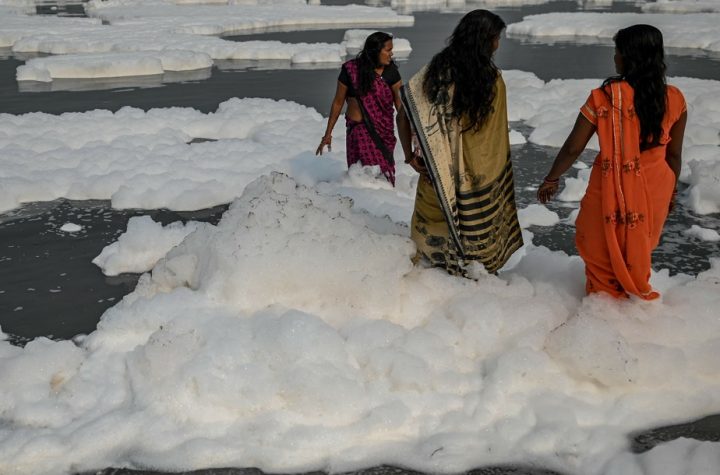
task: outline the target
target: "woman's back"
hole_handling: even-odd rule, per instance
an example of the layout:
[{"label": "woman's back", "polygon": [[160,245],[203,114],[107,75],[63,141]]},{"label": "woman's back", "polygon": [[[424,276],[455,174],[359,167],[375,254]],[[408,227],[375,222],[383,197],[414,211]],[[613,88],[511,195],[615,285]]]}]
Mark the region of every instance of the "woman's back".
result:
[{"label": "woman's back", "polygon": [[[495,85],[495,95],[492,104],[491,112],[479,127],[467,129],[467,125],[463,123],[462,144],[464,152],[463,156],[467,161],[471,160],[482,165],[490,176],[497,176],[506,165],[506,158],[510,151],[509,137],[507,133],[498,135],[497,131],[507,127],[506,87],[502,77],[499,73]],[[472,163],[466,163],[465,169],[474,169]]]},{"label": "woman's back", "polygon": [[[670,141],[670,131],[672,127],[686,110],[686,103],[682,93],[676,86],[666,85],[666,92],[667,96],[666,109],[661,123],[662,133],[657,145],[641,151],[641,156],[655,156],[664,160],[667,146]],[[609,86],[604,91],[602,87],[593,90],[588,100],[581,110],[584,116],[595,125],[597,125],[597,117],[607,113],[612,107],[612,102],[608,92]],[[623,113],[627,119],[637,119],[634,110],[634,89],[625,81],[620,81],[621,89],[623,95],[622,102]]]},{"label": "woman's back", "polygon": [[664,160],[667,146],[670,141],[670,131],[672,127],[686,110],[686,103],[682,93],[676,86],[668,85],[666,89],[667,91],[667,107],[662,122],[662,134],[660,138],[659,145],[642,151],[642,155],[649,154],[658,154]]}]

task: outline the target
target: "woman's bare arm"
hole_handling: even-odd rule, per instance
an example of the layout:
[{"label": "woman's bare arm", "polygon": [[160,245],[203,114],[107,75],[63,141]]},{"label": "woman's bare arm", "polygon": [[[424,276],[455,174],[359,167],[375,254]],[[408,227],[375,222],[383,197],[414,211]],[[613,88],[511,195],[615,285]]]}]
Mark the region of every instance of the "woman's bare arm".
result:
[{"label": "woman's bare arm", "polygon": [[403,85],[402,80],[399,80],[393,85],[391,87],[393,94],[393,99],[396,111],[400,111],[402,108],[402,102],[400,94],[400,90]]},{"label": "woman's bare arm", "polygon": [[682,163],[682,150],[684,135],[687,119],[687,112],[683,112],[679,118],[671,128],[670,133],[670,141],[667,146],[665,159],[669,166],[675,174],[676,184],[680,174]]},{"label": "woman's bare arm", "polygon": [[348,88],[338,80],[335,96],[331,104],[331,108],[325,133],[321,140],[319,147],[316,151],[316,155],[322,155],[324,146],[327,145],[329,151],[331,150],[332,134],[333,129],[342,111],[347,95]]},{"label": "woman's bare arm", "polygon": [[[405,159],[405,163],[409,164],[414,170],[421,174],[426,174],[427,172],[425,165],[421,156],[413,151],[412,137],[413,131],[402,102],[400,102],[396,119],[398,129],[398,133]],[[399,97],[399,87],[398,89],[398,99]]]},{"label": "woman's bare arm", "polygon": [[393,90],[395,105],[397,111],[396,118],[396,123],[398,130],[398,134],[405,158],[406,163],[412,156],[412,132],[410,124],[405,112],[400,96],[400,89],[402,86],[401,80],[397,84],[397,88],[393,85]]},{"label": "woman's bare arm", "polygon": [[559,187],[559,177],[568,170],[585,148],[588,142],[596,130],[595,126],[581,114],[579,114],[572,130],[558,153],[550,170],[545,179],[538,189],[537,197],[540,202],[545,203],[550,200],[557,191]]}]

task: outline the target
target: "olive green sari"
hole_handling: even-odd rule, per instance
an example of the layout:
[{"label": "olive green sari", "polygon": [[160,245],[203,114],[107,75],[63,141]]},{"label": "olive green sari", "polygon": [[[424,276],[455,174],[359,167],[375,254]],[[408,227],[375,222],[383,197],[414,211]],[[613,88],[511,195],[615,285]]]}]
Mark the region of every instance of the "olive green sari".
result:
[{"label": "olive green sari", "polygon": [[514,184],[509,142],[505,86],[502,76],[498,75],[493,110],[479,129],[463,130],[462,123],[452,118],[451,94],[445,104],[430,104],[422,90],[425,71],[423,67],[402,90],[402,97],[407,115],[417,136],[429,175],[419,180],[410,233],[417,246],[417,259],[425,259],[433,266],[442,267],[452,274],[466,275],[470,262],[480,262],[488,272],[496,273],[523,243],[514,196]]}]

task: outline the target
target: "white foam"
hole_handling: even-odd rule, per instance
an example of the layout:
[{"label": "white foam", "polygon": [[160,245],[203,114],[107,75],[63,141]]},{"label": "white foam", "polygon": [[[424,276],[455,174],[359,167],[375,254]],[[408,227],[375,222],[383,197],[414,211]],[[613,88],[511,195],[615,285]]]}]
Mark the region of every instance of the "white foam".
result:
[{"label": "white foam", "polygon": [[507,27],[507,36],[518,38],[525,37],[544,42],[565,41],[612,44],[612,37],[621,28],[640,23],[651,24],[663,32],[664,43],[666,47],[696,49],[714,52],[720,51],[720,31],[717,27],[720,15],[716,13],[703,13],[682,15],[641,13],[605,13],[582,12],[578,13],[549,13],[524,17],[521,22],[512,24]]},{"label": "white foam", "polygon": [[683,200],[688,205],[696,212],[700,214],[720,213],[720,187],[718,186],[720,174],[720,160],[712,162],[700,161],[693,161],[689,165],[691,171],[687,181],[690,185],[690,188],[684,192]]},{"label": "white foam", "polygon": [[523,134],[518,131],[510,129],[509,134],[510,145],[521,145],[527,143],[527,140]]},{"label": "white foam", "polygon": [[641,7],[643,12],[654,13],[720,13],[720,5],[717,1],[707,0],[657,0],[659,1],[644,3]]},{"label": "white foam", "polygon": [[[480,2],[472,0],[390,0],[389,3],[392,8],[398,12],[407,13],[430,11],[434,11],[460,13],[466,13],[470,9],[478,7],[496,8],[507,7],[517,7],[525,5],[538,5],[548,3],[554,0],[481,0]],[[388,3],[382,0],[365,0],[365,3],[371,5],[381,5]]]},{"label": "white foam", "polygon": [[587,169],[580,169],[575,177],[569,176],[564,177],[564,186],[557,196],[558,200],[568,202],[575,202],[580,201],[585,194],[589,182],[591,171],[590,167]]},{"label": "white foam", "polygon": [[[606,467],[644,466],[675,456],[672,467],[719,466],[710,449],[690,450],[676,443],[640,457],[627,452],[626,435],[633,430],[720,411],[720,380],[714,358],[720,338],[720,323],[716,317],[720,260],[699,277],[652,275],[664,292],[662,301],[647,303],[583,296],[582,262],[563,253],[527,245],[514,268],[498,276],[482,275],[475,281],[452,277],[439,270],[413,267],[409,259],[414,249],[404,226],[356,208],[348,198],[321,194],[277,173],[252,182],[216,226],[204,226],[189,235],[141,278],[136,290],[104,314],[95,332],[76,343],[38,339],[21,349],[0,341],[0,376],[4,382],[0,406],[9,428],[0,439],[0,471],[21,474],[93,471],[111,465],[179,471],[221,466],[252,467],[275,473],[317,470],[341,471],[381,464],[393,464],[434,473],[455,473],[475,467],[512,463],[544,467],[567,473],[610,474]],[[366,190],[365,195],[383,194],[383,187]]]},{"label": "white foam", "polygon": [[78,55],[68,55],[31,59],[17,69],[17,81],[35,81],[50,82],[54,79],[71,78],[96,78],[134,76],[159,75],[169,71],[184,71],[210,68],[214,64],[209,55],[202,53],[195,53],[187,51],[160,51],[156,52],[120,53],[105,53]]},{"label": "white foam", "polygon": [[190,233],[201,227],[201,223],[194,222],[182,223],[172,223],[166,226],[156,222],[149,216],[131,217],[125,232],[119,236],[117,241],[105,247],[98,256],[91,261],[103,270],[104,275],[113,276],[128,272],[135,273],[143,273],[153,268],[157,262],[184,239]]},{"label": "white foam", "polygon": [[553,226],[559,222],[559,217],[557,213],[550,210],[541,204],[532,204],[518,211],[518,217],[522,228],[525,228],[529,226]]},{"label": "white foam", "polygon": [[[349,54],[356,54],[361,50],[367,37],[377,30],[357,29],[352,30],[347,30],[344,35],[343,43]],[[393,50],[394,56],[401,58],[408,57],[412,50],[410,43],[407,39],[400,38],[393,36]]]},{"label": "white foam", "polygon": [[13,12],[5,11],[0,17],[0,47],[5,48],[10,48],[24,37],[33,33],[37,35],[41,35],[47,39],[62,35],[66,36],[70,35],[81,34],[92,31],[95,29],[101,29],[101,21],[97,19],[83,18],[61,18],[50,16],[31,16],[19,15]]},{"label": "white foam", "polygon": [[720,241],[720,235],[717,230],[705,228],[697,225],[692,225],[690,228],[684,231],[684,234],[704,241],[713,242]]},{"label": "white foam", "polygon": [[[285,43],[277,41],[230,41],[217,37],[224,34],[265,31],[272,29],[304,29],[367,25],[382,27],[409,26],[413,24],[413,17],[399,15],[388,8],[375,8],[353,5],[334,7],[311,5],[296,1],[241,5],[177,5],[160,1],[140,2],[133,0],[89,3],[86,8],[92,18],[86,19],[11,15],[0,15],[0,47],[10,47],[14,53],[41,53],[66,56],[60,57],[32,59],[18,69],[17,78],[21,81],[50,81],[61,78],[98,78],[161,74],[168,71],[188,71],[206,68],[221,60],[259,60],[286,61],[291,64],[323,64],[334,67],[348,54],[344,44],[316,43]],[[400,50],[410,50],[409,42],[400,40]]]},{"label": "white foam", "polygon": [[82,226],[75,223],[65,223],[60,227],[60,231],[71,233],[78,232],[82,230],[83,228]]},{"label": "white foam", "polygon": [[572,210],[565,222],[567,224],[574,226],[580,211],[579,208],[577,208]]},{"label": "white foam", "polygon": [[[205,208],[230,202],[257,176],[275,170],[288,173],[305,185],[322,187],[325,192],[337,191],[354,198],[371,212],[403,221],[409,219],[417,175],[409,166],[404,164],[398,147],[397,187],[393,189],[378,173],[365,174],[372,168],[348,173],[345,156],[344,127],[335,127],[333,152],[316,158],[317,137],[325,128],[324,119],[314,110],[291,102],[249,98],[229,100],[221,104],[216,112],[205,114],[190,108],[155,109],[147,111],[126,107],[115,112],[97,111],[56,115],[35,113],[18,116],[0,114],[0,152],[5,158],[1,173],[0,203],[4,212],[24,202],[53,200],[62,197],[73,199],[109,199],[114,208],[129,208],[189,210]],[[379,189],[375,194],[356,193],[367,187]],[[194,139],[211,140],[192,144]]]},{"label": "white foam", "polygon": [[34,0],[0,0],[0,15],[30,14],[34,14],[36,11],[35,3]]},{"label": "white foam", "polygon": [[[55,115],[36,113],[20,116],[0,115],[0,151],[14,163],[12,169],[6,166],[0,201],[13,207],[23,201],[43,201],[63,197],[74,199],[111,199],[115,207],[198,209],[229,202],[262,171],[276,167],[285,160],[309,152],[322,125],[322,117],[314,110],[288,102],[257,99],[232,99],[220,105],[216,113],[204,114],[192,109],[173,108],[144,111],[127,107],[116,112],[100,111]],[[188,144],[193,138],[224,139],[220,142]]]},{"label": "white foam", "polygon": [[[415,175],[404,165],[399,167],[398,194],[389,190],[378,198],[355,196],[353,181],[339,184],[346,174],[344,163],[344,129],[336,126],[334,151],[328,160],[315,158],[316,138],[323,128],[323,118],[314,110],[288,102],[256,99],[233,99],[221,105],[217,112],[206,114],[183,108],[157,109],[146,112],[131,108],[124,108],[115,113],[100,111],[55,115],[36,113],[20,116],[0,115],[0,149],[7,163],[0,192],[0,210],[12,209],[22,202],[51,200],[63,197],[74,199],[111,199],[115,207],[152,209],[164,207],[179,210],[192,210],[229,202],[255,177],[272,170],[287,172],[304,184],[314,186],[321,182],[332,182],[350,196],[363,201],[373,212],[382,210],[399,219],[409,213],[403,206],[412,199]],[[687,99],[689,114],[681,178],[690,188],[680,199],[698,213],[714,213],[720,203],[715,184],[720,176],[720,135],[720,95],[716,94],[719,82],[684,78],[673,78],[669,81],[679,86]],[[523,121],[534,128],[528,141],[558,148],[572,127],[573,119],[590,91],[600,80],[556,80],[545,83],[530,73],[504,71],[508,91],[508,113],[511,121]],[[566,176],[560,200],[577,201],[584,195],[589,170],[580,170],[576,177]],[[522,144],[526,139],[516,131],[510,131],[511,144]],[[221,140],[216,143],[187,144],[194,138]],[[249,158],[240,164],[235,157],[239,154]],[[593,138],[588,148],[597,148]]]}]

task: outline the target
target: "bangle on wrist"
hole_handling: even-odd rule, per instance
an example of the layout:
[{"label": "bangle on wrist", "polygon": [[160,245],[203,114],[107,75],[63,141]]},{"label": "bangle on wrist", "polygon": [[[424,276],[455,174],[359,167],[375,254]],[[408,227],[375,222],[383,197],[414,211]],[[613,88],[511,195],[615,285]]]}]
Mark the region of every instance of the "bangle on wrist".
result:
[{"label": "bangle on wrist", "polygon": [[559,182],[559,178],[553,179],[551,179],[546,176],[544,179],[544,183],[551,184],[558,184]]}]

